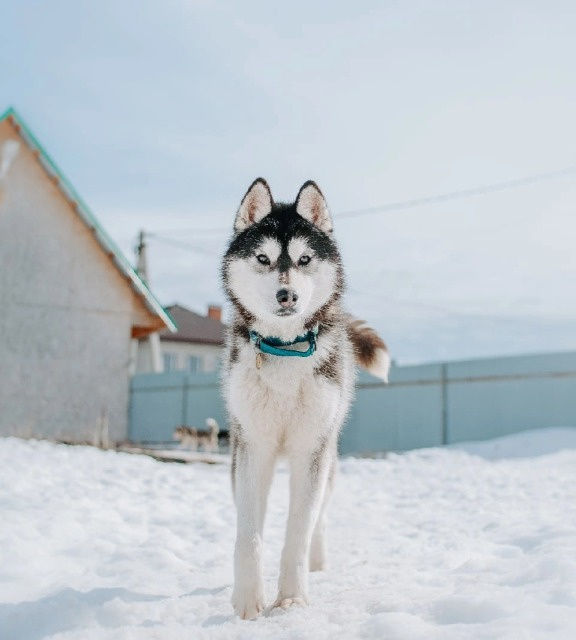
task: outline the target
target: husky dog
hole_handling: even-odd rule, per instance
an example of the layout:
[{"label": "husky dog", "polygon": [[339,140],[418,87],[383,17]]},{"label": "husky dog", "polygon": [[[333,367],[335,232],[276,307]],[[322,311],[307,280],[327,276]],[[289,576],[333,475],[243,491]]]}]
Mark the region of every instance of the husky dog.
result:
[{"label": "husky dog", "polygon": [[277,455],[286,455],[290,468],[290,502],[285,543],[281,560],[278,596],[272,607],[287,608],[294,604],[307,604],[308,571],[326,567],[325,532],[325,511],[337,464],[337,439],[353,396],[356,362],[386,381],[390,364],[386,345],[371,328],[345,314],[341,305],[344,282],[342,262],[332,234],[332,221],[325,199],[313,180],[303,184],[293,204],[274,203],[267,181],[259,178],[252,184],[241,202],[234,224],[234,234],[223,260],[222,273],[224,288],[232,304],[234,316],[228,331],[223,386],[229,413],[232,454],[232,483],[237,512],[237,534],[234,558],[235,575],[232,602],[237,616],[251,620],[261,614],[265,604],[262,571],[262,535],[267,499]]},{"label": "husky dog", "polygon": [[173,435],[173,439],[179,442],[181,447],[188,448],[186,449],[196,450],[198,445],[198,438],[197,429],[194,427],[178,426],[174,431]]},{"label": "husky dog", "polygon": [[206,418],[206,424],[207,430],[200,430],[194,427],[190,427],[180,426],[175,429],[173,436],[174,439],[180,442],[182,446],[195,451],[201,446],[204,452],[218,452],[218,442],[219,426],[216,420],[212,418]]}]

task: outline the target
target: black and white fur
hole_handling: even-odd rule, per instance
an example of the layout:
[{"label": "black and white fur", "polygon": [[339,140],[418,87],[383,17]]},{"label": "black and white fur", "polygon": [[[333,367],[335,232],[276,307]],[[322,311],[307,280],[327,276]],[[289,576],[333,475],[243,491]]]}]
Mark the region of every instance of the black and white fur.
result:
[{"label": "black and white fur", "polygon": [[176,428],[173,434],[173,439],[179,441],[182,447],[195,451],[202,447],[204,452],[217,453],[219,449],[218,436],[220,429],[217,421],[213,418],[206,418],[206,429],[199,429],[195,427],[180,426]]},{"label": "black and white fur", "polygon": [[[236,613],[245,620],[257,617],[265,607],[262,571],[262,533],[268,495],[276,459],[280,454],[287,457],[290,468],[290,502],[285,542],[281,560],[278,595],[272,607],[287,608],[293,604],[308,604],[308,571],[326,567],[325,512],[337,465],[337,439],[353,397],[356,362],[386,380],[390,362],[386,346],[373,330],[347,315],[340,304],[345,282],[341,258],[332,234],[332,220],[323,194],[312,180],[303,185],[293,204],[274,203],[268,184],[261,177],[250,186],[235,217],[234,233],[222,264],[222,279],[234,313],[228,336],[223,385],[230,419],[232,455],[232,482],[237,511],[237,535],[234,560],[235,571],[232,601]],[[249,331],[288,342],[317,326],[317,351],[309,357],[282,357],[266,354],[256,357],[255,345],[250,341]],[[305,351],[307,344],[288,347]]]}]

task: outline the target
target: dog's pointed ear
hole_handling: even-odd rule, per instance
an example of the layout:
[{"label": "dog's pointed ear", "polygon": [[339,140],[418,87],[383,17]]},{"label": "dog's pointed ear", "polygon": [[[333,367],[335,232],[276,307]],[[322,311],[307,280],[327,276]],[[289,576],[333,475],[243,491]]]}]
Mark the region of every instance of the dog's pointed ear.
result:
[{"label": "dog's pointed ear", "polygon": [[241,203],[236,216],[234,227],[236,233],[239,233],[248,227],[258,222],[271,212],[273,201],[272,195],[269,187],[266,181],[262,178],[257,178],[252,184],[246,193]]},{"label": "dog's pointed ear", "polygon": [[333,229],[332,220],[325,198],[319,188],[313,180],[308,180],[301,188],[296,199],[296,210],[298,214],[326,233],[331,233]]}]

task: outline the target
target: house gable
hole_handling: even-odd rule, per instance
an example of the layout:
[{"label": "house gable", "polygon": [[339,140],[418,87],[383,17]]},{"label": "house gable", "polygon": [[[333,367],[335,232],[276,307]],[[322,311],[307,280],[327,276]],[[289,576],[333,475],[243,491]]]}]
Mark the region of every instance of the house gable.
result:
[{"label": "house gable", "polygon": [[[94,292],[101,286],[102,270],[96,263],[105,263],[114,274],[110,278],[118,283],[118,308],[126,306],[126,290],[130,290],[132,337],[139,338],[161,329],[176,331],[174,323],[101,226],[76,191],[44,150],[14,109],[10,109],[0,117],[0,141],[17,139],[22,145],[4,186],[5,206],[18,209],[19,203],[34,202],[39,216],[51,214],[50,208],[59,208],[57,200],[71,212],[73,219],[66,224],[50,225],[50,232],[41,234],[35,229],[36,221],[29,217],[16,215],[9,223],[23,226],[13,234],[19,240],[9,250],[40,258],[44,255],[58,255],[58,260],[49,262],[52,268],[61,270],[62,288],[56,292],[56,303],[67,304],[67,297],[91,306],[91,297],[82,295],[80,289],[95,287]],[[84,246],[87,255],[82,265],[82,282],[75,285],[74,277],[78,273],[79,247],[74,251],[65,251],[71,237]],[[36,270],[41,261],[36,259],[28,260],[22,255],[6,261]],[[25,298],[40,301],[47,296],[55,296],[55,291],[46,291],[40,286],[36,292],[27,291]],[[9,289],[18,298],[18,287],[15,282],[4,281],[4,289]],[[26,273],[8,274],[4,278],[17,278],[20,283],[27,281]],[[13,229],[7,228],[2,231],[9,236]],[[40,281],[30,277],[30,286]],[[95,262],[94,255],[98,255],[100,259]],[[95,252],[88,247],[96,248]]]}]

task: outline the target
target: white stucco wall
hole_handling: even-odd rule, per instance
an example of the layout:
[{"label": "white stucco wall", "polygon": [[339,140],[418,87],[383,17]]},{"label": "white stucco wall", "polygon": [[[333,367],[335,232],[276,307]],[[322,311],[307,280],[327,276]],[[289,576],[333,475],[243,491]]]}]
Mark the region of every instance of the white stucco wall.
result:
[{"label": "white stucco wall", "polygon": [[[90,442],[104,417],[108,420],[111,439],[116,442],[127,437],[131,327],[134,316],[143,312],[143,305],[137,300],[127,282],[94,238],[92,234],[45,172],[31,151],[22,143],[19,154],[13,164],[5,182],[3,201],[0,205],[0,435],[19,435]],[[6,121],[0,123],[0,144],[16,135],[10,124]]]},{"label": "white stucco wall", "polygon": [[[174,354],[176,361],[176,365],[174,370],[188,370],[188,357],[193,356],[200,358],[202,361],[202,372],[215,372],[219,367],[223,349],[221,346],[216,345],[194,344],[190,343],[161,340],[160,343],[161,354]],[[150,346],[146,340],[141,340],[138,345],[136,373],[146,373],[152,371],[151,363]]]},{"label": "white stucco wall", "polygon": [[194,344],[161,340],[161,349],[162,355],[167,354],[174,354],[176,361],[176,370],[188,370],[188,357],[193,356],[201,359],[202,363],[202,372],[213,372],[217,370],[219,366],[222,353],[222,347],[215,345]]}]

